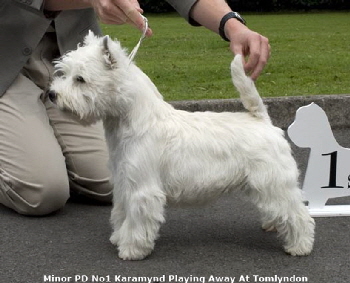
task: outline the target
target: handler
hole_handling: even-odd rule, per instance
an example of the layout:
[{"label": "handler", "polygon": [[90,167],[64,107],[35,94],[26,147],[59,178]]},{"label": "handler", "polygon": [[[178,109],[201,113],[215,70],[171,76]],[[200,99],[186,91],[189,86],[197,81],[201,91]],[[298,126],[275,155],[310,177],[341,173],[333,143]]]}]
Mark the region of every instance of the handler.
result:
[{"label": "handler", "polygon": [[[58,57],[69,50],[74,50],[90,29],[96,34],[101,34],[96,15],[104,24],[120,24],[129,23],[142,30],[144,24],[139,3],[134,0],[3,0],[0,3],[0,203],[22,214],[29,215],[45,215],[57,210],[64,206],[71,193],[109,203],[112,198],[112,186],[109,181],[110,175],[107,167],[108,156],[101,122],[91,126],[83,126],[67,113],[62,112],[52,106],[44,95],[53,74],[52,60]],[[267,39],[246,27],[240,15],[232,12],[224,0],[171,0],[167,1],[192,25],[202,25],[211,30],[220,34],[222,38],[230,42],[231,51],[235,54],[242,54],[249,57],[244,69],[255,79],[259,76],[269,57],[270,47]],[[151,36],[152,32],[149,28],[146,35]]]}]

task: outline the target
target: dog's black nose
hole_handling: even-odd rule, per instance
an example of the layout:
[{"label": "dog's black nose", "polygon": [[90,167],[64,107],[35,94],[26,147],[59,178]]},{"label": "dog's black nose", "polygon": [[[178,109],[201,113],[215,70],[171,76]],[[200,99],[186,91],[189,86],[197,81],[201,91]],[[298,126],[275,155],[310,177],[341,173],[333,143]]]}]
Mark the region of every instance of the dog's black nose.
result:
[{"label": "dog's black nose", "polygon": [[50,101],[54,103],[57,101],[57,94],[53,91],[51,90],[47,92],[47,95]]}]

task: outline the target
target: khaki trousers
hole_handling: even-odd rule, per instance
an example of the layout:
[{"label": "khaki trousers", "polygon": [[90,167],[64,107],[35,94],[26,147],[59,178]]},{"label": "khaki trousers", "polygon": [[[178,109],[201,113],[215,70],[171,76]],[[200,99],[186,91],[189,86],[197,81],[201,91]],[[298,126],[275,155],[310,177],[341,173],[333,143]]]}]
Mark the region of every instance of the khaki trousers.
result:
[{"label": "khaki trousers", "polygon": [[0,99],[0,203],[22,214],[33,215],[42,215],[50,213],[64,206],[70,195],[70,191],[102,201],[111,201],[111,195],[112,187],[109,181],[110,174],[107,168],[108,156],[101,122],[91,126],[83,126],[69,114],[59,111],[44,95],[53,73],[52,59],[58,56],[57,45],[55,39],[55,33],[47,33],[19,75],[12,85]]}]

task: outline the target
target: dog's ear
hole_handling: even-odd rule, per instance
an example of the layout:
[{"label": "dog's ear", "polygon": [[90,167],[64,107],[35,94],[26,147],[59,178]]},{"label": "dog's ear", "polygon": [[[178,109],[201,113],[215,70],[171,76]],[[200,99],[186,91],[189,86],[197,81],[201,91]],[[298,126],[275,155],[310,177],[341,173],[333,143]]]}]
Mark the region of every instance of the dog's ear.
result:
[{"label": "dog's ear", "polygon": [[102,42],[102,47],[103,57],[105,61],[106,65],[109,69],[114,69],[116,65],[116,61],[111,52],[110,49],[111,40],[107,34],[103,39]]}]

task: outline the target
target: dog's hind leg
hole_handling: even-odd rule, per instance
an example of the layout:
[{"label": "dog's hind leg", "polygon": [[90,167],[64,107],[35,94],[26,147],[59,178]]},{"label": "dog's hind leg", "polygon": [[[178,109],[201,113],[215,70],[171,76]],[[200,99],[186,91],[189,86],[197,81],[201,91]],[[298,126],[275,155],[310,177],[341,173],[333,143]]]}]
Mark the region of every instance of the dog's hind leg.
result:
[{"label": "dog's hind leg", "polygon": [[284,241],[284,248],[286,252],[292,255],[304,256],[310,254],[313,248],[314,236],[314,228],[315,224],[302,200],[301,190],[297,186],[297,180],[291,180],[286,183],[286,174],[284,177],[275,177],[273,182],[268,182],[260,175],[259,181],[256,179],[250,182],[249,197],[257,206],[262,215],[263,228],[268,229],[276,229],[280,238]]},{"label": "dog's hind leg", "polygon": [[154,247],[154,243],[158,235],[160,225],[165,221],[164,216],[164,207],[167,199],[160,189],[154,188],[155,189],[146,188],[148,189],[138,188],[132,192],[128,192],[128,197],[126,198],[125,207],[126,218],[118,232],[119,257],[125,260],[141,260],[150,254]]},{"label": "dog's hind leg", "polygon": [[280,215],[280,219],[286,218],[284,222],[279,223],[276,227],[279,235],[285,242],[284,247],[285,251],[290,254],[296,256],[296,255],[300,256],[309,255],[312,251],[314,240],[314,235],[315,223],[313,219],[310,215],[306,206],[302,202],[299,189],[295,188],[295,193],[290,195],[289,199],[285,203],[285,207],[283,208],[281,207]]},{"label": "dog's hind leg", "polygon": [[121,197],[117,196],[119,197],[114,196],[113,206],[111,214],[110,221],[113,231],[113,232],[110,238],[110,242],[114,245],[119,245],[120,238],[119,235],[120,235],[119,231],[126,217],[126,214],[124,204]]}]

